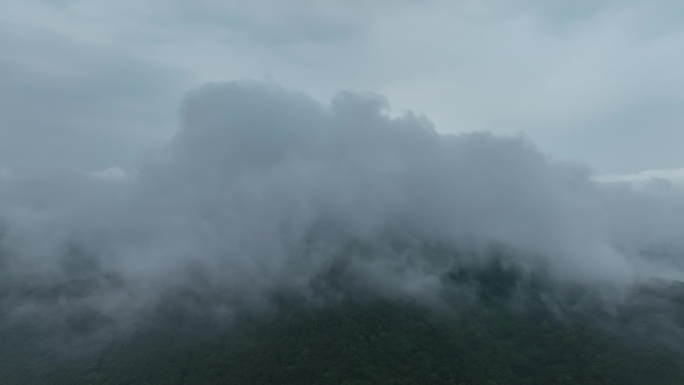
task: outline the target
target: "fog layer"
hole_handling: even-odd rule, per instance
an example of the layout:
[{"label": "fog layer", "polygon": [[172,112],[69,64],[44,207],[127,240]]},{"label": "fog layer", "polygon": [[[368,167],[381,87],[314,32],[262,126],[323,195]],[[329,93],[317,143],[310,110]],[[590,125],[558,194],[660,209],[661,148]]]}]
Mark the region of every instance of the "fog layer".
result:
[{"label": "fog layer", "polygon": [[[239,81],[204,86],[190,93],[183,104],[179,131],[162,149],[151,154],[134,170],[113,169],[87,175],[68,171],[4,170],[0,174],[0,219],[2,223],[2,281],[6,294],[27,287],[87,280],[83,294],[30,302],[14,294],[4,298],[17,314],[27,314],[47,306],[55,313],[71,306],[95,306],[106,314],[133,314],[178,288],[210,288],[240,303],[267,301],[274,291],[289,290],[309,295],[321,275],[343,265],[349,283],[381,292],[416,294],[438,290],[445,271],[486,260],[490,244],[513,250],[511,263],[529,271],[544,271],[555,280],[601,290],[624,290],[649,280],[678,281],[684,278],[684,260],[681,253],[684,206],[682,190],[662,179],[639,184],[598,182],[588,167],[551,160],[524,137],[501,137],[483,133],[448,135],[438,133],[426,117],[408,113],[392,118],[386,100],[378,95],[339,92],[328,105],[269,83]],[[428,253],[417,245],[440,245],[460,252]]]}]

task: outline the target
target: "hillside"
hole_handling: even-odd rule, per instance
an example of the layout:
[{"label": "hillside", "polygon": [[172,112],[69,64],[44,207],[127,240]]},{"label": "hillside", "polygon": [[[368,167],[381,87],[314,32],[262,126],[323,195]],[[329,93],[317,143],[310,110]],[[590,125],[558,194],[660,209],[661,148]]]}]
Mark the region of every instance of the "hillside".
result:
[{"label": "hillside", "polygon": [[[453,290],[465,282],[477,288],[475,298],[468,300],[446,293],[440,304],[426,304],[414,299],[386,299],[354,293],[314,304],[296,297],[281,298],[265,309],[245,311],[231,317],[192,310],[204,299],[192,293],[178,293],[170,296],[130,333],[106,340],[73,338],[80,333],[87,335],[106,323],[87,311],[73,318],[70,337],[60,337],[45,331],[50,328],[26,323],[2,329],[3,346],[0,355],[0,376],[3,384],[130,384],[134,385],[175,384],[537,384],[661,384],[684,384],[684,356],[676,348],[639,331],[638,325],[651,325],[655,308],[636,305],[653,302],[656,297],[673,305],[682,298],[672,295],[666,300],[664,293],[677,293],[674,288],[653,288],[641,292],[630,306],[613,318],[571,310],[560,316],[538,300],[546,295],[540,285],[522,282],[517,274],[494,264],[483,270],[455,273],[450,279]],[[524,307],[512,297],[521,285],[528,287]]]}]

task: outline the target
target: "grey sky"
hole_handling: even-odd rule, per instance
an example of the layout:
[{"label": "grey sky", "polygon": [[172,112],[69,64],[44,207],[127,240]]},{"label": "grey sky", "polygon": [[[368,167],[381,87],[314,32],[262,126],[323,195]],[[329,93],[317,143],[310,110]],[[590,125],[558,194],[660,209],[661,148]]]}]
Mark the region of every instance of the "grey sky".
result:
[{"label": "grey sky", "polygon": [[0,161],[3,167],[63,167],[95,170],[132,164],[149,148],[163,144],[179,126],[177,109],[184,92],[205,82],[245,78],[270,79],[327,101],[337,90],[373,91],[386,96],[396,112],[407,108],[427,115],[441,132],[489,131],[500,134],[524,133],[554,158],[586,162],[599,173],[622,174],[647,170],[684,168],[684,108],[684,71],[680,69],[684,53],[684,5],[676,1],[545,1],[523,0],[410,1],[272,0],[237,1],[123,0],[11,0],[0,3]]}]

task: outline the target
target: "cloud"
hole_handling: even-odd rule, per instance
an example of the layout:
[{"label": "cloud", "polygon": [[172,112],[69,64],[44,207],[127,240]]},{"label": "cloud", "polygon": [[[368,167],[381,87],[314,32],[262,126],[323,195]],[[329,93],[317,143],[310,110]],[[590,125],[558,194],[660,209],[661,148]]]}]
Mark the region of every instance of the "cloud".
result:
[{"label": "cloud", "polygon": [[[442,129],[446,125],[457,132],[487,130],[500,133],[525,132],[554,156],[581,160],[604,172],[631,172],[651,168],[679,168],[681,163],[672,142],[680,138],[682,118],[676,106],[681,104],[680,77],[671,65],[680,59],[675,47],[682,38],[681,23],[667,22],[676,6],[670,2],[657,2],[641,5],[628,2],[592,2],[586,11],[574,17],[568,8],[583,7],[586,2],[568,3],[513,2],[506,5],[492,0],[471,9],[454,6],[397,18],[396,22],[381,25],[374,37],[379,41],[371,45],[384,47],[383,57],[401,57],[393,72],[412,64],[423,70],[413,76],[402,75],[380,87],[380,91],[390,95],[398,106],[409,106],[428,112]],[[411,39],[396,37],[399,24],[410,25]],[[437,36],[450,36],[448,44]],[[462,22],[454,24],[454,16]]]},{"label": "cloud", "polygon": [[90,171],[119,164],[138,157],[147,148],[155,145],[169,133],[175,115],[169,113],[179,101],[180,91],[174,91],[182,81],[182,76],[172,69],[161,68],[147,59],[138,57],[119,45],[110,35],[111,31],[75,13],[43,6],[39,3],[1,4],[0,44],[4,52],[0,61],[0,164],[12,167],[43,167],[69,168]]},{"label": "cloud", "polygon": [[259,0],[248,3],[234,0],[224,1],[204,0],[190,5],[181,1],[164,1],[157,4],[167,12],[167,17],[197,25],[211,25],[225,31],[231,41],[244,39],[257,44],[264,44],[269,46],[337,43],[364,36],[378,20],[399,12],[411,11],[417,8],[430,5],[432,1],[421,2],[413,0],[388,1],[384,0],[369,3],[355,0],[349,1],[325,0],[314,3],[300,0],[293,0],[286,3],[272,0]]},{"label": "cloud", "polygon": [[[682,141],[682,77],[678,67],[682,34],[679,2],[662,0],[645,3],[630,1],[441,1],[320,1],[314,2],[261,0],[249,2],[205,0],[191,4],[172,0],[141,1],[46,1],[7,2],[0,5],[0,39],[4,56],[0,63],[1,101],[2,164],[53,164],[89,171],[116,166],[166,138],[175,128],[169,112],[185,90],[208,81],[244,78],[269,78],[287,86],[299,88],[323,102],[339,88],[374,91],[391,97],[396,110],[413,109],[429,114],[441,132],[487,131],[507,135],[523,132],[553,157],[586,162],[602,173],[632,173],[647,169],[681,168],[684,161],[676,144]],[[36,142],[51,143],[53,147],[37,146]]]},{"label": "cloud", "polygon": [[[129,179],[116,169],[94,175],[64,171],[9,171],[0,181],[0,222],[2,226],[2,276],[4,284],[16,287],[0,301],[24,315],[53,308],[55,317],[68,309],[94,306],[109,317],[131,319],[176,290],[215,292],[228,299],[228,307],[267,301],[273,292],[291,291],[311,295],[321,277],[335,270],[348,285],[378,292],[413,295],[439,291],[442,276],[452,269],[488,261],[487,245],[502,245],[512,250],[510,263],[530,271],[546,271],[555,282],[578,285],[601,292],[607,287],[627,289],[650,279],[673,281],[684,279],[681,236],[682,222],[681,190],[647,191],[595,181],[587,168],[548,160],[528,139],[479,133],[456,135],[440,134],[426,117],[410,113],[392,118],[386,99],[378,95],[340,92],[327,104],[270,83],[239,81],[206,85],[190,93],[182,107],[182,126],[162,150],[139,165]],[[57,299],[27,300],[24,293],[42,293],[34,287],[68,287],[77,283],[89,289],[73,289]],[[429,252],[436,246],[447,248],[448,252]],[[667,247],[667,255],[653,253]]]},{"label": "cloud", "polygon": [[684,184],[684,169],[666,169],[662,170],[648,170],[632,174],[616,174],[600,175],[597,179],[604,182],[613,183],[623,182],[634,183],[640,185],[647,185],[660,186],[667,188],[676,185],[680,187]]},{"label": "cloud", "polygon": [[119,181],[124,180],[129,177],[129,174],[125,171],[118,167],[110,168],[90,173],[91,175],[99,179],[107,181]]}]

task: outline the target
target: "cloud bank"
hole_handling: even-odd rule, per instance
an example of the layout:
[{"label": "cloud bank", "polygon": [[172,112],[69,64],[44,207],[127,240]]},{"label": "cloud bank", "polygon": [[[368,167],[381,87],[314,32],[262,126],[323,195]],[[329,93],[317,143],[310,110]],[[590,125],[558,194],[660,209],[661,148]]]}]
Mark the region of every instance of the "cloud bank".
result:
[{"label": "cloud bank", "polygon": [[[497,244],[515,251],[510,262],[530,271],[545,271],[556,281],[598,288],[628,288],[648,280],[681,281],[684,277],[681,231],[684,227],[682,190],[677,188],[636,188],[628,184],[598,182],[584,166],[551,161],[523,136],[507,137],[481,133],[454,135],[439,134],[426,117],[408,113],[392,118],[387,101],[379,95],[340,92],[327,104],[267,82],[238,81],[205,85],[189,94],[182,107],[182,126],[163,149],[150,155],[131,172],[116,168],[93,174],[24,172],[8,169],[0,173],[0,208],[3,303],[21,316],[50,308],[54,317],[76,306],[95,306],[106,315],[134,315],[179,288],[215,291],[237,303],[259,302],[282,290],[310,293],[319,277],[341,268],[351,284],[380,292],[415,294],[439,289],[442,276],[457,267],[487,260],[487,245]],[[76,294],[53,294],[61,284]],[[444,247],[454,252],[426,252]]]}]

